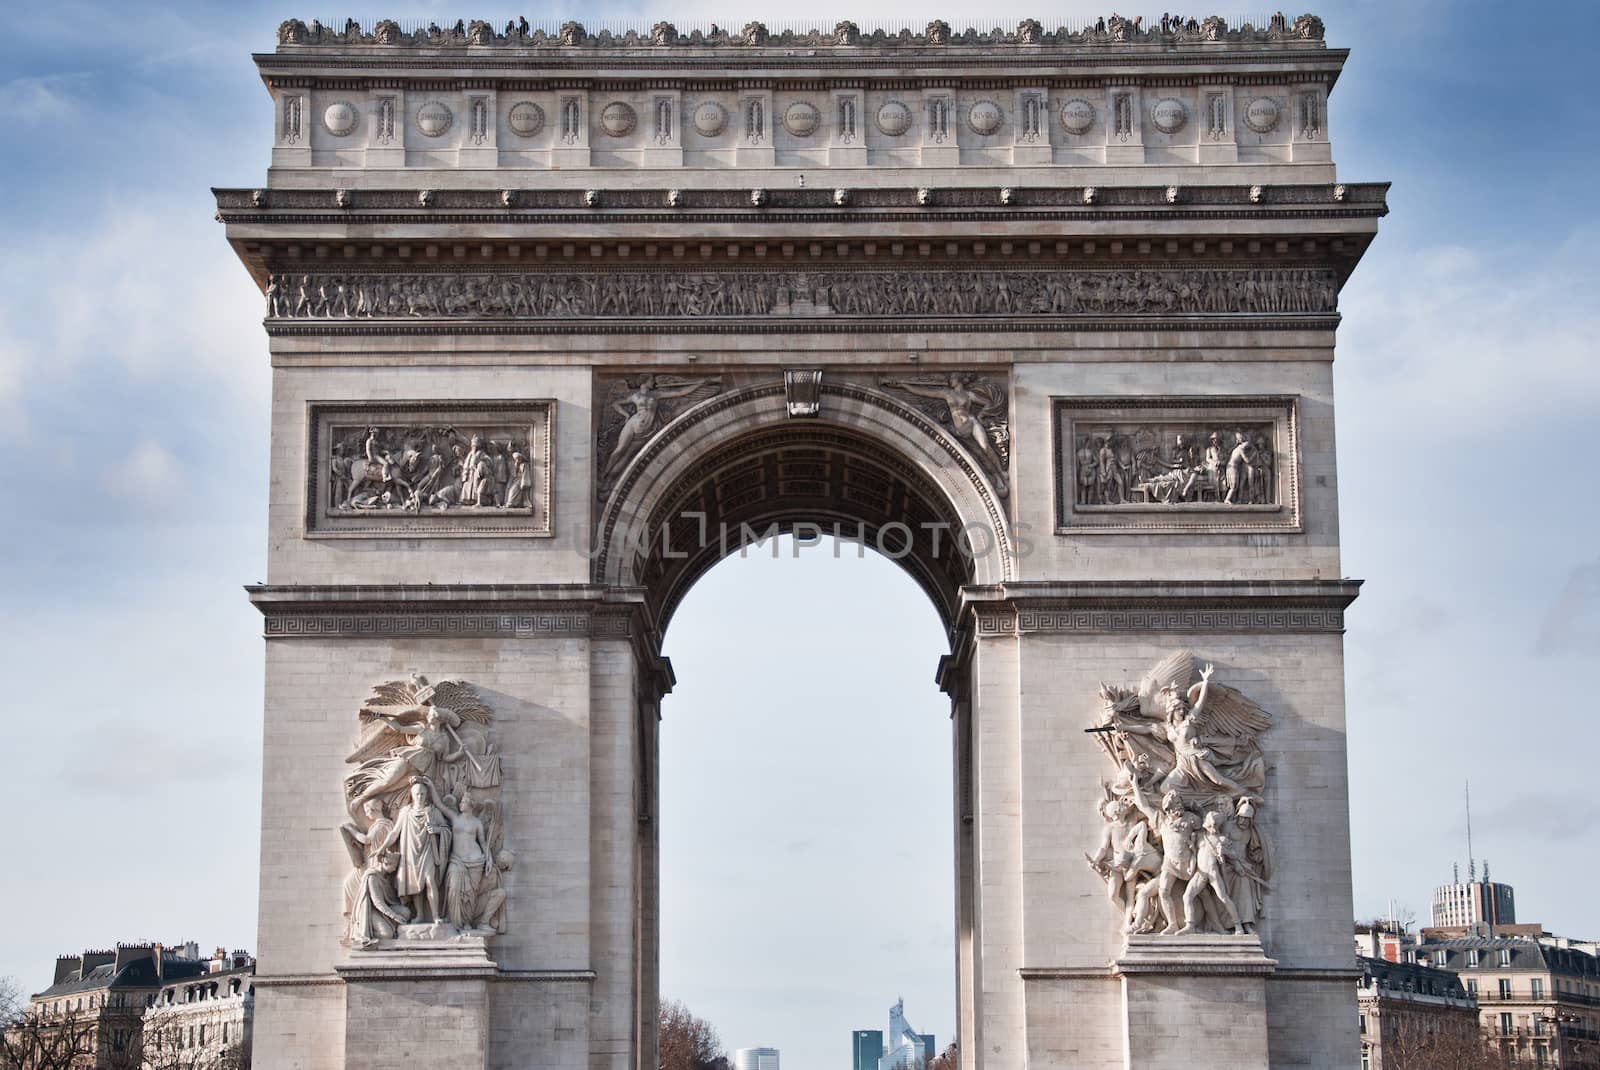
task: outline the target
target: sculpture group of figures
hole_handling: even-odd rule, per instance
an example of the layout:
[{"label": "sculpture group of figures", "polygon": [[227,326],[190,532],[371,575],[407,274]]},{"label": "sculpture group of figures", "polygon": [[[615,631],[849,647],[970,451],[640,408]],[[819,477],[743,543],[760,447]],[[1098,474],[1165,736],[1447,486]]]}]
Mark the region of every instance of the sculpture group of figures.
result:
[{"label": "sculpture group of figures", "polygon": [[416,513],[455,510],[529,510],[534,505],[535,465],[527,445],[508,436],[498,441],[481,434],[468,434],[449,427],[388,428],[370,427],[336,433],[330,452],[327,493],[330,510],[398,510]]},{"label": "sculpture group of figures", "polygon": [[272,319],[543,318],[760,316],[808,314],[865,316],[991,316],[1325,314],[1336,310],[1337,281],[1330,270],[1308,268],[1150,269],[1101,271],[933,271],[828,273],[740,272],[673,273],[669,272],[409,274],[273,274],[267,288],[267,315]]},{"label": "sculpture group of figures", "polygon": [[1272,424],[1256,424],[1224,430],[1191,430],[1173,433],[1170,445],[1164,452],[1159,443],[1162,436],[1155,428],[1111,429],[1075,434],[1075,499],[1078,505],[1213,503],[1225,505],[1276,504],[1276,479]]},{"label": "sculpture group of figures", "polygon": [[1105,825],[1097,850],[1085,858],[1105,883],[1129,933],[1185,934],[1195,932],[1252,933],[1261,918],[1272,875],[1271,853],[1258,821],[1268,769],[1257,737],[1271,726],[1270,716],[1234,689],[1212,681],[1212,665],[1197,670],[1193,653],[1179,650],[1145,675],[1137,689],[1102,684],[1103,716],[1093,732],[1117,771],[1113,780],[1102,783],[1101,815]]},{"label": "sculpture group of figures", "polygon": [[864,32],[852,21],[840,21],[830,30],[770,32],[762,22],[751,22],[736,30],[711,25],[709,29],[681,32],[670,23],[657,22],[648,33],[602,31],[591,35],[580,22],[567,21],[554,31],[532,28],[525,17],[506,22],[502,32],[485,20],[457,20],[451,27],[432,23],[409,32],[392,19],[379,20],[369,32],[351,18],[341,28],[295,19],[284,20],[278,30],[279,45],[336,45],[367,44],[439,47],[460,46],[539,45],[617,47],[663,46],[756,47],[894,46],[1028,44],[1097,44],[1134,42],[1323,40],[1325,31],[1321,18],[1304,13],[1291,21],[1279,11],[1260,29],[1248,23],[1232,30],[1220,15],[1201,18],[1164,14],[1159,22],[1146,27],[1141,18],[1102,17],[1079,31],[1063,27],[1048,32],[1036,19],[1023,19],[1012,33],[1001,29],[955,31],[941,19],[929,23],[922,34],[880,30]]},{"label": "sculpture group of figures", "polygon": [[433,685],[415,674],[410,680],[379,684],[359,715],[364,726],[357,747],[346,761],[358,767],[344,778],[344,796],[351,819],[339,828],[353,867],[344,884],[345,945],[362,950],[393,939],[447,939],[459,936],[489,936],[506,931],[504,873],[512,868],[513,854],[504,847],[500,757],[489,728],[493,716],[469,684],[449,680]]}]

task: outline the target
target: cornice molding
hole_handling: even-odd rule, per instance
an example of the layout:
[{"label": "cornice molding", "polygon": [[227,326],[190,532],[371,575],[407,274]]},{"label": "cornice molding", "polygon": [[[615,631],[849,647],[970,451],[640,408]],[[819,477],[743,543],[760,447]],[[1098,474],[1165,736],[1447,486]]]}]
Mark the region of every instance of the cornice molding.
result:
[{"label": "cornice molding", "polygon": [[1032,633],[1106,634],[1144,632],[1343,634],[1345,610],[1358,596],[1361,580],[1247,581],[1215,581],[1090,581],[1071,583],[1023,583],[965,588],[962,600],[963,627],[979,639],[1015,637]]}]

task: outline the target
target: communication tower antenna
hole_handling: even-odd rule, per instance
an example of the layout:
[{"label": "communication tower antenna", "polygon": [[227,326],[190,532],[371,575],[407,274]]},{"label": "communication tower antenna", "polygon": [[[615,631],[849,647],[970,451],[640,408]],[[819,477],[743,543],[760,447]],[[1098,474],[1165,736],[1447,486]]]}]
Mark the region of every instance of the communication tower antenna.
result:
[{"label": "communication tower antenna", "polygon": [[1470,810],[1470,779],[1465,784],[1466,824],[1469,861],[1469,880],[1476,883],[1476,862],[1473,856]]}]

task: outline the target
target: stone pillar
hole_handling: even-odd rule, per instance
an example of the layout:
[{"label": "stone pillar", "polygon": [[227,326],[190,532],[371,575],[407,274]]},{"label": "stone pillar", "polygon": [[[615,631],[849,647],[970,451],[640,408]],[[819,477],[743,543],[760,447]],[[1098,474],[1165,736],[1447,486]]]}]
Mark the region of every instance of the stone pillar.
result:
[{"label": "stone pillar", "polygon": [[1269,1070],[1269,1055],[1265,979],[1277,964],[1263,954],[1258,937],[1199,934],[1184,937],[1132,936],[1112,968],[1122,983],[1127,1070],[1189,1070],[1201,1066],[1242,1070]]}]

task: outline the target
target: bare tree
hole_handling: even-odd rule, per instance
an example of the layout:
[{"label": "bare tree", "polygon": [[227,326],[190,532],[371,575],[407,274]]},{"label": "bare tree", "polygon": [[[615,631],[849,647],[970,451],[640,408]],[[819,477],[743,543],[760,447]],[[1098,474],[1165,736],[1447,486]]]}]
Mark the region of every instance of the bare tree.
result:
[{"label": "bare tree", "polygon": [[959,1070],[959,1052],[956,1042],[951,1042],[943,1052],[928,1064],[928,1070]]},{"label": "bare tree", "polygon": [[680,1001],[663,1000],[659,1012],[659,1064],[662,1070],[716,1070],[727,1065],[726,1054],[714,1027],[706,1021],[696,1017]]},{"label": "bare tree", "polygon": [[94,1016],[73,1012],[47,1015],[34,1007],[13,1012],[13,1018],[0,1033],[0,1067],[4,1070],[71,1070],[83,1062],[92,1060],[97,1046],[98,1022]]},{"label": "bare tree", "polygon": [[1504,1070],[1518,1065],[1509,1051],[1496,1046],[1494,1039],[1480,1032],[1476,1019],[1468,1022],[1434,1021],[1427,1016],[1402,1013],[1391,1017],[1390,1021],[1383,1024],[1377,1065],[1384,1070]]},{"label": "bare tree", "polygon": [[148,1017],[136,1041],[108,1070],[249,1070],[250,1053],[242,1044],[235,1044],[220,1049],[188,1042],[181,1026]]}]

